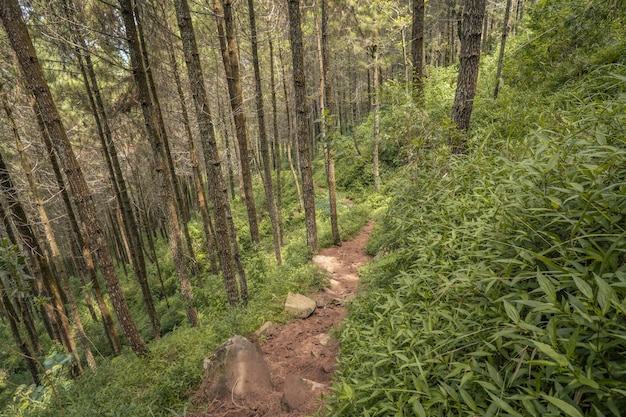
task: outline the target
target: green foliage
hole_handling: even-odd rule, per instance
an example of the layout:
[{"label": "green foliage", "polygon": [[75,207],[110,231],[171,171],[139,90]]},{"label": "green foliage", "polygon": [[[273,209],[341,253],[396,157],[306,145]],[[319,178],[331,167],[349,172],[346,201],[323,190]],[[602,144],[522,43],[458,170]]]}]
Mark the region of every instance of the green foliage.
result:
[{"label": "green foliage", "polygon": [[525,84],[538,86],[551,91],[559,88],[569,81],[584,75],[596,66],[611,63],[626,63],[626,15],[622,1],[543,0],[530,9],[529,17],[526,21],[526,35],[518,37],[514,47],[515,61],[509,60],[509,73],[517,75],[517,81]]},{"label": "green foliage", "polygon": [[[626,343],[626,225],[626,146],[623,130],[626,107],[626,68],[619,65],[595,67],[545,103],[541,112],[524,107],[527,100],[520,97],[516,104],[508,103],[488,120],[480,119],[475,128],[478,133],[491,132],[488,143],[483,136],[470,139],[471,153],[461,156],[449,155],[446,145],[418,150],[418,162],[397,173],[397,180],[386,188],[392,197],[387,211],[378,223],[368,249],[378,254],[376,261],[365,270],[364,282],[369,291],[351,306],[351,315],[338,334],[342,345],[341,366],[332,397],[328,399],[330,415],[339,416],[549,415],[576,416],[622,415],[626,402],[626,376],[622,358]],[[510,129],[511,124],[525,129],[535,124],[533,131]]]}]

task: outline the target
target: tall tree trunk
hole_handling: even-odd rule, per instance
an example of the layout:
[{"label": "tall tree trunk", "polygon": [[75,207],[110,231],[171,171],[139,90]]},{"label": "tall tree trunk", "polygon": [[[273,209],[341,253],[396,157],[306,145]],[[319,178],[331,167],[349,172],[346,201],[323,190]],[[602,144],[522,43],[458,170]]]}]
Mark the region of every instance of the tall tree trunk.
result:
[{"label": "tall tree trunk", "polygon": [[272,178],[272,171],[268,140],[265,123],[265,112],[263,104],[263,97],[258,52],[258,44],[254,6],[254,0],[248,0],[248,7],[250,27],[252,53],[255,81],[255,98],[258,121],[259,138],[264,174],[263,180],[273,234],[274,247],[275,257],[278,265],[282,264],[280,231],[279,228],[276,203]]},{"label": "tall tree trunk", "polygon": [[201,173],[192,133],[190,121],[177,63],[172,46],[169,42],[167,46],[169,55],[180,103],[184,127],[188,143],[193,176],[198,196],[198,201],[203,222],[203,226],[205,241],[210,262],[212,273],[218,275],[217,259],[216,259],[214,239],[212,231],[213,227],[209,212],[206,192]]},{"label": "tall tree trunk", "polygon": [[169,239],[188,322],[195,327],[200,325],[196,309],[192,304],[193,298],[183,246],[183,239],[179,221],[179,209],[176,202],[175,180],[172,176],[171,168],[168,168],[167,158],[163,135],[164,128],[159,121],[157,114],[159,110],[153,101],[153,97],[150,89],[146,69],[151,65],[146,61],[147,55],[142,52],[136,24],[137,17],[131,0],[119,0],[125,27],[133,73],[141,104],[144,119],[155,161],[155,168],[159,184],[160,194],[165,203],[168,220],[167,222]]},{"label": "tall tree trunk", "polygon": [[381,182],[379,168],[379,153],[380,131],[380,101],[379,66],[377,46],[378,33],[376,30],[375,37],[375,43],[371,47],[371,56],[373,64],[373,94],[372,109],[374,121],[373,134],[373,152],[372,159],[374,183],[374,189],[379,192]]},{"label": "tall tree trunk", "polygon": [[[482,23],[484,18],[486,6],[486,0],[464,0],[460,34],[461,48],[460,61],[456,92],[452,110],[452,120],[460,131],[468,132],[477,83],[481,48]],[[457,143],[451,143],[452,152],[461,153],[465,148],[465,138],[461,137]]]},{"label": "tall tree trunk", "polygon": [[497,99],[499,92],[500,78],[502,73],[507,34],[508,36],[510,13],[512,0],[507,0],[506,4],[502,31],[500,47],[498,58],[496,77],[495,85],[493,94],[493,98]]},{"label": "tall tree trunk", "polygon": [[[139,42],[139,48],[144,64],[143,68],[145,72],[153,110],[161,136],[162,146],[164,161],[169,173],[168,179],[171,184],[169,186],[173,193],[175,206],[179,220],[179,228],[181,236],[181,241],[186,247],[181,246],[182,256],[181,261],[190,261],[198,282],[201,277],[188,227],[190,216],[183,199],[183,195],[178,183],[171,151],[168,135],[163,116],[152,69],[153,65],[150,61],[148,54],[148,50],[144,35],[143,26],[142,11],[141,7],[143,3],[133,0],[135,14],[136,30]],[[184,281],[185,277],[178,277]],[[187,285],[182,282],[181,285]],[[185,247],[187,251],[185,255]],[[191,296],[191,292],[187,295]]]},{"label": "tall tree trunk", "polygon": [[[110,178],[121,213],[124,236],[129,248],[130,260],[137,280],[141,289],[144,302],[152,327],[153,335],[156,339],[160,338],[160,325],[148,281],[146,269],[146,263],[138,229],[127,187],[121,168],[115,145],[113,141],[108,119],[96,77],[91,57],[84,39],[79,34],[77,24],[72,24],[75,41],[79,46],[76,51],[87,94],[95,121],[109,173]],[[72,23],[75,15],[69,15],[69,19]],[[69,4],[68,11],[74,6]]]},{"label": "tall tree trunk", "polygon": [[304,210],[304,202],[299,180],[293,163],[292,150],[292,143],[296,141],[292,139],[292,121],[291,112],[289,104],[289,96],[287,87],[286,72],[282,53],[282,49],[279,44],[279,59],[281,68],[282,84],[285,103],[285,112],[287,132],[286,144],[285,148],[288,161],[293,178],[299,205],[299,211]]},{"label": "tall tree trunk", "polygon": [[336,195],[336,187],[334,153],[332,143],[335,136],[337,123],[336,119],[330,72],[330,49],[328,35],[328,0],[321,0],[321,82],[321,91],[322,99],[320,100],[321,106],[321,124],[324,152],[324,162],[328,186],[331,230],[334,245],[341,246],[341,240],[338,223]]},{"label": "tall tree trunk", "polygon": [[412,90],[414,103],[420,103],[423,101],[424,89],[424,21],[425,9],[424,0],[413,0],[412,24],[411,41],[411,56],[413,68],[412,75]]},{"label": "tall tree trunk", "polygon": [[20,6],[17,0],[6,0],[0,8],[0,17],[11,44],[15,52],[28,85],[34,96],[39,110],[61,164],[65,171],[78,211],[90,238],[92,252],[98,254],[97,258],[101,273],[107,285],[110,297],[122,328],[133,350],[140,355],[146,354],[148,350],[132,318],[114,269],[110,252],[104,240],[104,235],[99,222],[92,196],[76,159],[42,71],[24,21],[21,12]]},{"label": "tall tree trunk", "polygon": [[271,36],[269,40],[270,58],[270,82],[272,109],[273,143],[273,149],[274,167],[276,174],[276,196],[277,218],[279,226],[279,231],[280,245],[283,246],[284,230],[282,212],[282,190],[281,167],[282,164],[280,152],[280,139],[278,127],[278,116],[275,79],[275,66],[273,44]]},{"label": "tall tree trunk", "polygon": [[[89,249],[91,245],[87,243],[87,233],[83,233],[79,225],[63,175],[47,129],[40,112],[33,100],[32,106],[48,155],[54,174],[68,217],[73,235],[82,252],[80,256],[83,258],[90,280],[91,285],[103,320],[103,325],[114,355],[116,356],[120,354],[122,349],[120,339],[109,309],[105,302],[101,287],[98,278],[91,250]],[[84,294],[88,295],[88,291]]]},{"label": "tall tree trunk", "polygon": [[313,253],[318,253],[317,231],[315,207],[315,198],[307,126],[306,82],[304,68],[304,54],[301,23],[300,0],[288,0],[288,12],[290,31],[295,99],[296,114],[298,129],[299,156],[303,190],[307,243]]},{"label": "tall tree trunk", "polygon": [[245,114],[240,76],[238,48],[233,17],[231,0],[215,0],[215,14],[218,27],[218,35],[220,39],[220,44],[226,75],[231,107],[234,121],[237,140],[239,148],[239,155],[244,193],[244,201],[247,211],[251,238],[254,243],[260,243],[260,237],[252,184],[252,179]]},{"label": "tall tree trunk", "polygon": [[237,306],[241,300],[235,276],[233,248],[237,243],[230,231],[229,221],[232,217],[226,188],[220,164],[220,159],[215,136],[214,125],[211,118],[207,93],[195,35],[188,4],[186,0],[175,0],[177,19],[182,40],[189,81],[193,97],[197,121],[204,152],[204,157],[208,170],[207,174],[209,178],[209,191],[213,205],[215,217],[216,241],[217,250],[228,301],[231,307]]}]

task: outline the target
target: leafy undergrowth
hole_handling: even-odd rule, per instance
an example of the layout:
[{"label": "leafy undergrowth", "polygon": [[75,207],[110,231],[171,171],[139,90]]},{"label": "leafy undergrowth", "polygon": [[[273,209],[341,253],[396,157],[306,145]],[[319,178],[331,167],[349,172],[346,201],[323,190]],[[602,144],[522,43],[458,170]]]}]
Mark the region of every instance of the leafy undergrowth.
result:
[{"label": "leafy undergrowth", "polygon": [[328,398],[328,413],[333,416],[594,416],[623,415],[626,408],[626,366],[622,357],[626,347],[626,138],[624,134],[626,107],[626,69],[620,65],[602,66],[554,96],[553,102],[534,118],[539,126],[513,142],[510,136],[490,137],[488,145],[474,138],[467,156],[450,155],[445,144],[421,150],[416,163],[405,169],[387,189],[392,195],[388,210],[377,225],[369,249],[378,258],[362,272],[366,292],[352,304],[350,317],[339,332],[342,350],[334,397]]}]

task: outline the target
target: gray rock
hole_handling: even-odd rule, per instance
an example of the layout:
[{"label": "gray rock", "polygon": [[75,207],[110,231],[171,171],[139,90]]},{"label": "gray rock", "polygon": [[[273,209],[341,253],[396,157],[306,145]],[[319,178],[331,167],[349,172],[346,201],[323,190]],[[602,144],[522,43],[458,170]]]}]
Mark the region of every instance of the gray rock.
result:
[{"label": "gray rock", "polygon": [[286,300],[285,305],[285,310],[291,314],[297,317],[301,318],[305,318],[311,315],[316,308],[316,302],[313,300],[301,294],[297,294],[289,293]]},{"label": "gray rock", "polygon": [[204,364],[205,372],[205,378],[208,382],[206,392],[210,400],[217,398],[229,398],[234,395],[240,398],[263,395],[272,391],[268,366],[255,345],[244,337],[236,335],[217,348],[213,355],[209,358],[205,358]]}]

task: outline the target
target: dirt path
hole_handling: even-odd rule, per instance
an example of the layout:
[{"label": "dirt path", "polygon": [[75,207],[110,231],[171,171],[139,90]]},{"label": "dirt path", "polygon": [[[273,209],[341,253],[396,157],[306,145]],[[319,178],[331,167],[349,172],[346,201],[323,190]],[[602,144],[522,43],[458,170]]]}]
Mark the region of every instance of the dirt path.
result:
[{"label": "dirt path", "polygon": [[268,331],[264,337],[257,341],[270,370],[270,376],[274,391],[265,398],[247,402],[256,404],[251,407],[235,400],[215,402],[209,405],[204,413],[192,415],[199,417],[222,417],[226,416],[247,417],[257,416],[280,417],[297,417],[311,415],[323,406],[321,398],[321,393],[328,394],[328,389],[334,370],[339,346],[337,341],[330,337],[331,330],[338,325],[345,315],[344,301],[353,297],[359,278],[356,269],[371,260],[364,249],[374,224],[369,222],[355,239],[344,243],[341,247],[325,248],[312,261],[328,271],[330,278],[330,286],[322,291],[307,295],[317,302],[318,307],[310,317],[300,320],[296,320]]}]

